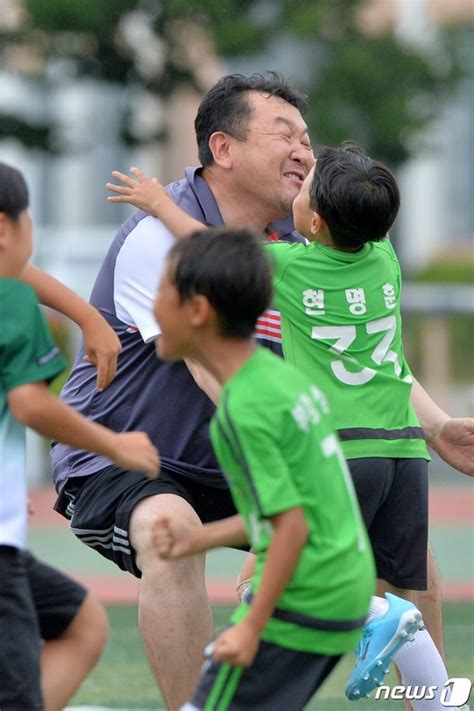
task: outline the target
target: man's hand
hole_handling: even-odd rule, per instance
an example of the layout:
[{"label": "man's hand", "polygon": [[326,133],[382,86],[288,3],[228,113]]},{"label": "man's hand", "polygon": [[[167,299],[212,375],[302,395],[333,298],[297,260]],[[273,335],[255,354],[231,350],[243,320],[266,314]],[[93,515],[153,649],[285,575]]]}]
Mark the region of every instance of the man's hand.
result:
[{"label": "man's hand", "polygon": [[228,663],[234,666],[248,667],[253,663],[259,644],[259,637],[252,627],[244,621],[223,631],[215,640],[212,657],[215,661]]},{"label": "man's hand", "polygon": [[118,466],[126,470],[136,470],[145,472],[152,479],[156,478],[159,472],[160,466],[160,460],[158,451],[151,441],[146,433],[140,432],[127,432],[116,434],[115,445],[111,457]]},{"label": "man's hand", "polygon": [[185,524],[166,515],[162,515],[155,520],[152,525],[152,538],[153,544],[159,556],[165,559],[175,559],[187,556],[197,552],[193,545],[193,535],[196,531],[196,526]]},{"label": "man's hand", "polygon": [[112,381],[115,376],[117,368],[117,359],[122,347],[119,338],[111,327],[99,312],[95,309],[91,308],[86,320],[80,324],[84,339],[84,345],[86,354],[83,358],[97,367],[97,381],[96,386],[98,391],[104,390]]},{"label": "man's hand", "polygon": [[159,212],[161,198],[167,198],[166,190],[156,177],[151,179],[144,174],[140,169],[133,167],[130,170],[134,177],[133,178],[118,171],[112,171],[113,177],[124,184],[120,185],[109,183],[105,184],[107,189],[118,194],[118,196],[111,196],[107,197],[107,201],[113,203],[128,203],[148,213],[153,215]]},{"label": "man's hand", "polygon": [[435,438],[429,440],[429,445],[438,453],[441,458],[451,466],[461,472],[470,476],[474,476],[474,418],[450,418],[444,424]]}]

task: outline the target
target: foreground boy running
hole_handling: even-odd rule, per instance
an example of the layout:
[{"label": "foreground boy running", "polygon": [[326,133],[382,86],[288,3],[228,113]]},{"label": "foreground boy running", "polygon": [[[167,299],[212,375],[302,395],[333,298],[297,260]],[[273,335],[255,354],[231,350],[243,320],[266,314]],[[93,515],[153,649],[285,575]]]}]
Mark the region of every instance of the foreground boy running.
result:
[{"label": "foreground boy running", "polygon": [[[4,711],[29,711],[43,708],[40,674],[40,656],[48,673],[43,680],[47,709],[61,708],[97,660],[97,639],[93,642],[94,652],[83,635],[79,640],[73,622],[97,622],[94,611],[83,606],[85,591],[74,583],[34,560],[25,550],[27,507],[25,472],[25,425],[46,436],[74,444],[82,448],[103,453],[122,467],[132,467],[156,477],[159,461],[157,451],[144,433],[115,433],[82,417],[49,393],[46,385],[64,369],[65,363],[49,332],[32,288],[18,280],[32,252],[32,225],[28,210],[28,191],[21,172],[0,162],[0,513],[0,708]],[[51,679],[51,657],[54,653],[52,640],[60,638],[69,633],[69,642],[79,641],[76,652],[86,644],[88,660],[77,654],[73,669],[65,673],[65,658],[56,660],[57,673],[55,683]],[[43,648],[42,638],[48,640]]]},{"label": "foreground boy running", "polygon": [[[374,597],[355,669],[346,691],[350,699],[362,698],[381,682],[391,659],[395,658],[405,685],[438,685],[440,690],[448,678],[444,664],[427,630],[419,631],[412,645],[403,644],[418,627],[400,623],[411,619],[416,590],[426,590],[426,561],[428,524],[427,495],[427,451],[423,432],[410,400],[413,379],[403,353],[401,338],[400,297],[401,276],[398,261],[386,235],[399,211],[399,191],[394,177],[386,167],[370,159],[355,145],[338,149],[322,148],[314,170],[308,175],[293,205],[295,226],[312,244],[268,243],[274,263],[275,304],[281,311],[284,356],[309,375],[317,373],[324,390],[330,395],[333,418],[347,456],[362,512],[374,551],[379,581],[379,593],[388,593],[387,599]],[[114,173],[127,187],[107,186],[125,197],[108,199],[116,202],[127,200],[162,219],[172,232],[181,237],[198,224],[179,210],[156,180],[149,182],[140,171],[132,169],[138,183],[119,173]],[[414,709],[440,709],[439,699],[414,702]],[[251,565],[243,578],[252,576]]]},{"label": "foreground boy running", "polygon": [[254,337],[256,319],[269,305],[272,293],[271,268],[257,239],[249,231],[199,231],[174,246],[168,258],[154,307],[161,330],[156,349],[161,359],[191,358],[209,370],[223,388],[220,404],[211,423],[211,437],[216,456],[228,480],[239,515],[200,527],[186,525],[176,517],[160,515],[154,523],[154,542],[160,556],[174,559],[220,546],[251,544],[257,556],[251,603],[241,603],[232,617],[233,625],[217,637],[212,650],[212,660],[205,666],[193,699],[183,710],[246,711],[250,709],[285,711],[302,709],[345,652],[353,649],[361,633],[375,581],[372,555],[343,453],[331,425],[328,401],[315,382],[272,353],[257,346]]}]

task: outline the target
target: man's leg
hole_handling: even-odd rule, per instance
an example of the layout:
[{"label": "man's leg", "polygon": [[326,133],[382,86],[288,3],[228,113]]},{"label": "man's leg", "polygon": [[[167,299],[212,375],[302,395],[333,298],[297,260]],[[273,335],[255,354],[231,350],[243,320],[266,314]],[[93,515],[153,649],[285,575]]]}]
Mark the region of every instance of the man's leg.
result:
[{"label": "man's leg", "polygon": [[177,561],[164,561],[157,556],[151,541],[151,524],[158,514],[168,514],[176,517],[184,523],[199,526],[201,522],[194,510],[184,498],[173,494],[160,494],[142,499],[134,508],[130,523],[130,539],[136,554],[137,565],[142,573],[139,601],[139,623],[147,655],[168,709],[175,711],[192,696],[203,661],[203,650],[211,639],[213,631],[212,618],[204,579],[205,555],[198,555]]},{"label": "man's leg", "polygon": [[422,614],[426,628],[429,632],[442,658],[445,659],[444,641],[442,615],[442,599],[439,575],[436,563],[430,546],[428,546],[427,568],[428,570],[428,586],[426,591],[417,591],[415,603]]},{"label": "man's leg", "polygon": [[108,624],[104,607],[90,595],[88,594],[71,623],[59,637],[45,641],[41,655],[41,679],[43,694],[45,702],[45,711],[60,711],[71,698],[80,685],[97,663],[104,649],[108,633]]}]

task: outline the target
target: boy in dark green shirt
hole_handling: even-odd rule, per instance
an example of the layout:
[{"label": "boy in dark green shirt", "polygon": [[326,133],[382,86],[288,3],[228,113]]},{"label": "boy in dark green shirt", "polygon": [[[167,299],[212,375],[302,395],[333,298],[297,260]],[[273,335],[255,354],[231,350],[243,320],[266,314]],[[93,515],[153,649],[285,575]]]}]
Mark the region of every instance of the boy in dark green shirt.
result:
[{"label": "boy in dark green shirt", "polygon": [[[68,644],[69,658],[77,650],[73,618],[82,611],[82,624],[102,622],[101,618],[90,614],[92,608],[82,606],[85,590],[49,567],[40,565],[25,549],[27,506],[25,456],[26,452],[25,427],[29,426],[45,436],[103,453],[121,466],[146,470],[151,475],[156,475],[159,461],[157,451],[144,433],[118,434],[86,419],[61,402],[48,391],[47,384],[63,370],[65,363],[51,336],[33,289],[19,280],[32,251],[32,222],[28,210],[28,189],[19,170],[0,162],[0,708],[7,710],[29,711],[42,709],[44,700],[51,707],[62,707],[97,660],[97,640],[91,634],[85,661],[78,655],[73,659],[74,669],[68,669],[62,655],[55,656],[55,689],[51,690],[51,679],[45,686],[45,700],[42,695],[40,673],[40,658],[49,641],[58,641],[64,631],[69,630]],[[43,682],[50,666],[43,658]]]},{"label": "boy in dark green shirt", "polygon": [[159,356],[166,359],[190,358],[205,366],[223,387],[221,400],[211,425],[211,436],[217,458],[228,479],[239,515],[223,521],[192,528],[163,515],[154,524],[155,547],[163,557],[176,558],[222,545],[251,543],[258,557],[251,604],[240,604],[232,618],[233,625],[219,636],[213,645],[213,659],[202,675],[195,696],[185,708],[242,711],[252,708],[296,711],[303,708],[345,651],[352,650],[359,637],[374,587],[374,569],[372,555],[343,453],[332,427],[327,400],[315,382],[269,352],[258,347],[253,337],[256,319],[269,304],[272,292],[270,267],[258,241],[247,231],[195,233],[172,248],[154,306],[162,332],[156,345]]}]

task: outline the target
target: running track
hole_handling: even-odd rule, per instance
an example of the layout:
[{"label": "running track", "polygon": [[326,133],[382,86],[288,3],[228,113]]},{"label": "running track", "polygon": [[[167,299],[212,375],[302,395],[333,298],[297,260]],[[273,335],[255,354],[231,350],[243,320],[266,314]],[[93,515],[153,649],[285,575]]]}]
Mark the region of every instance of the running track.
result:
[{"label": "running track", "polygon": [[[468,527],[474,521],[474,496],[470,488],[460,487],[433,487],[430,493],[430,523],[438,527]],[[138,581],[131,576],[120,578],[108,576],[82,574],[76,577],[92,591],[99,599],[108,604],[131,604],[136,602],[138,594]],[[34,514],[30,522],[30,527],[67,529],[68,523],[52,509],[55,496],[53,488],[42,488],[29,492],[34,509]],[[470,579],[463,581],[443,581],[442,588],[445,599],[454,601],[467,600],[474,600],[474,580]],[[216,604],[234,604],[235,598],[234,581],[213,579],[208,581],[208,590],[211,601]]]}]

